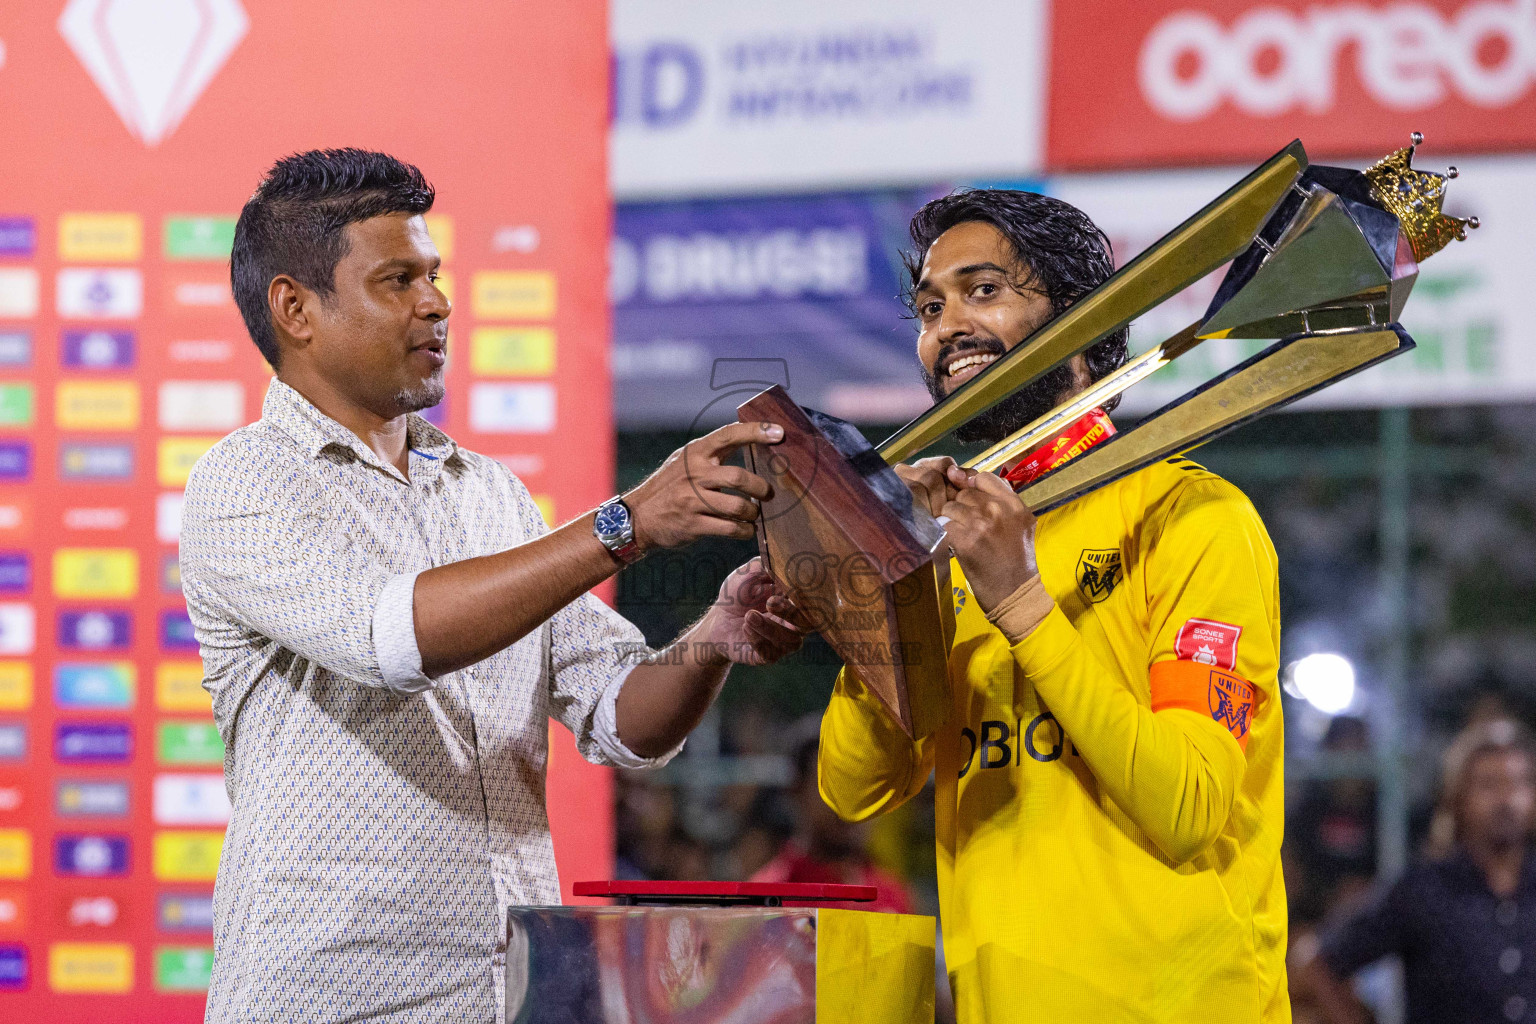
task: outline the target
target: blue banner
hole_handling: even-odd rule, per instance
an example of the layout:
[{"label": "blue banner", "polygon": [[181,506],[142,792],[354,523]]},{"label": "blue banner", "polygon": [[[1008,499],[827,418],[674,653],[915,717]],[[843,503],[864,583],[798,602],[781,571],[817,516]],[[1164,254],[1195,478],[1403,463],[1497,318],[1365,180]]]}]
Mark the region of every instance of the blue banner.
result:
[{"label": "blue banner", "polygon": [[916,332],[899,297],[905,281],[899,254],[909,247],[908,222],[920,205],[948,188],[620,205],[617,211],[612,261],[614,399],[617,424],[624,429],[701,426],[734,418],[734,406],[746,397],[726,394],[770,383],[784,383],[798,402],[858,422],[895,422],[907,419],[929,404],[915,361]]}]

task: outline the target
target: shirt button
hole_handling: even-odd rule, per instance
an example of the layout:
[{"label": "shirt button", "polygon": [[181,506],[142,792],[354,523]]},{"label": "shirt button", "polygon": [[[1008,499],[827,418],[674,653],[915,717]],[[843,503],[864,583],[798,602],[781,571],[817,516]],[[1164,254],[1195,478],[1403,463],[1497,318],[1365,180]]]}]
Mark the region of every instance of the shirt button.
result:
[{"label": "shirt button", "polygon": [[1496,919],[1499,924],[1508,926],[1514,923],[1518,914],[1517,904],[1511,900],[1504,900],[1497,905],[1496,912]]},{"label": "shirt button", "polygon": [[1521,961],[1521,951],[1515,947],[1508,947],[1499,956],[1499,966],[1504,974],[1514,974],[1519,969]]},{"label": "shirt button", "polygon": [[1527,1007],[1527,1002],[1525,998],[1519,995],[1513,995],[1506,1000],[1503,1008],[1505,1017],[1511,1021],[1518,1021],[1524,1018]]}]

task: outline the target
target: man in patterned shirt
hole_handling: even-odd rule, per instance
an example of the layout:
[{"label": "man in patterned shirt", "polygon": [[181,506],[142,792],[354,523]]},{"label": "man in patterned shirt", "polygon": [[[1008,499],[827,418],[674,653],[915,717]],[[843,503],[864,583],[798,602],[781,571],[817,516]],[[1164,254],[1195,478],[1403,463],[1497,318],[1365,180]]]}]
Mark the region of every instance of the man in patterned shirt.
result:
[{"label": "man in patterned shirt", "polygon": [[499,1020],[505,913],[510,904],[558,904],[560,896],[544,802],[549,717],[564,723],[590,761],[633,767],[665,763],[709,706],[733,661],[768,662],[798,647],[797,615],[754,568],[731,575],[709,612],[660,657],[645,648],[640,632],[587,592],[645,551],[709,536],[748,537],[765,481],[723,461],[736,446],[781,438],[772,424],[734,424],[689,444],[621,500],[550,532],[524,485],[498,462],[462,449],[415,413],[441,400],[450,303],[435,283],[440,260],[423,221],[435,194],[417,169],[381,154],[345,149],[304,153],[278,161],[242,210],[232,256],[232,289],[253,340],[275,371],[259,421],[224,438],[196,466],[186,492],[181,537],[182,579],[226,751],[225,774],[233,808],[215,890],[215,956],[208,1021]]}]

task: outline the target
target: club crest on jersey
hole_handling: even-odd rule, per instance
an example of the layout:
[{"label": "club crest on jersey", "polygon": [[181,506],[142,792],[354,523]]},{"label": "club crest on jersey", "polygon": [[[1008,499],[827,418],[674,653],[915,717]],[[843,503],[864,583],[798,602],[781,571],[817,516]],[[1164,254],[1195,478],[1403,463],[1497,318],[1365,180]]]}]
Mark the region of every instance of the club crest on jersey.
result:
[{"label": "club crest on jersey", "polygon": [[1109,597],[1122,577],[1121,555],[1119,549],[1084,549],[1080,557],[1076,574],[1079,590],[1089,603],[1098,603]]},{"label": "club crest on jersey", "polygon": [[1213,719],[1228,729],[1241,743],[1248,733],[1254,700],[1254,687],[1242,678],[1213,668],[1210,674],[1207,698],[1210,712]]},{"label": "club crest on jersey", "polygon": [[1242,631],[1241,627],[1216,621],[1196,618],[1190,618],[1180,629],[1175,644],[1176,658],[1227,670],[1233,670],[1236,666],[1238,642]]}]

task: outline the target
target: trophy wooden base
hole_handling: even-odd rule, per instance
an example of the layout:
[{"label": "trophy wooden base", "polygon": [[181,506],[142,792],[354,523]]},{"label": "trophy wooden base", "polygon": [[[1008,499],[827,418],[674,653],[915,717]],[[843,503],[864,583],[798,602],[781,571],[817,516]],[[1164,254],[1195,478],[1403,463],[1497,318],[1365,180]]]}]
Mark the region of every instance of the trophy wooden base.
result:
[{"label": "trophy wooden base", "polygon": [[740,420],[775,422],[785,429],[785,438],[778,446],[753,445],[747,449],[750,469],[773,484],[774,495],[762,503],[758,532],[762,562],[780,586],[811,617],[816,628],[866,687],[876,694],[907,735],[915,739],[930,734],[946,720],[950,706],[947,665],[954,624],[948,557],[941,552],[942,532],[925,512],[913,509],[910,493],[874,450],[848,425],[798,408],[782,387],[774,386],[738,407]]}]

